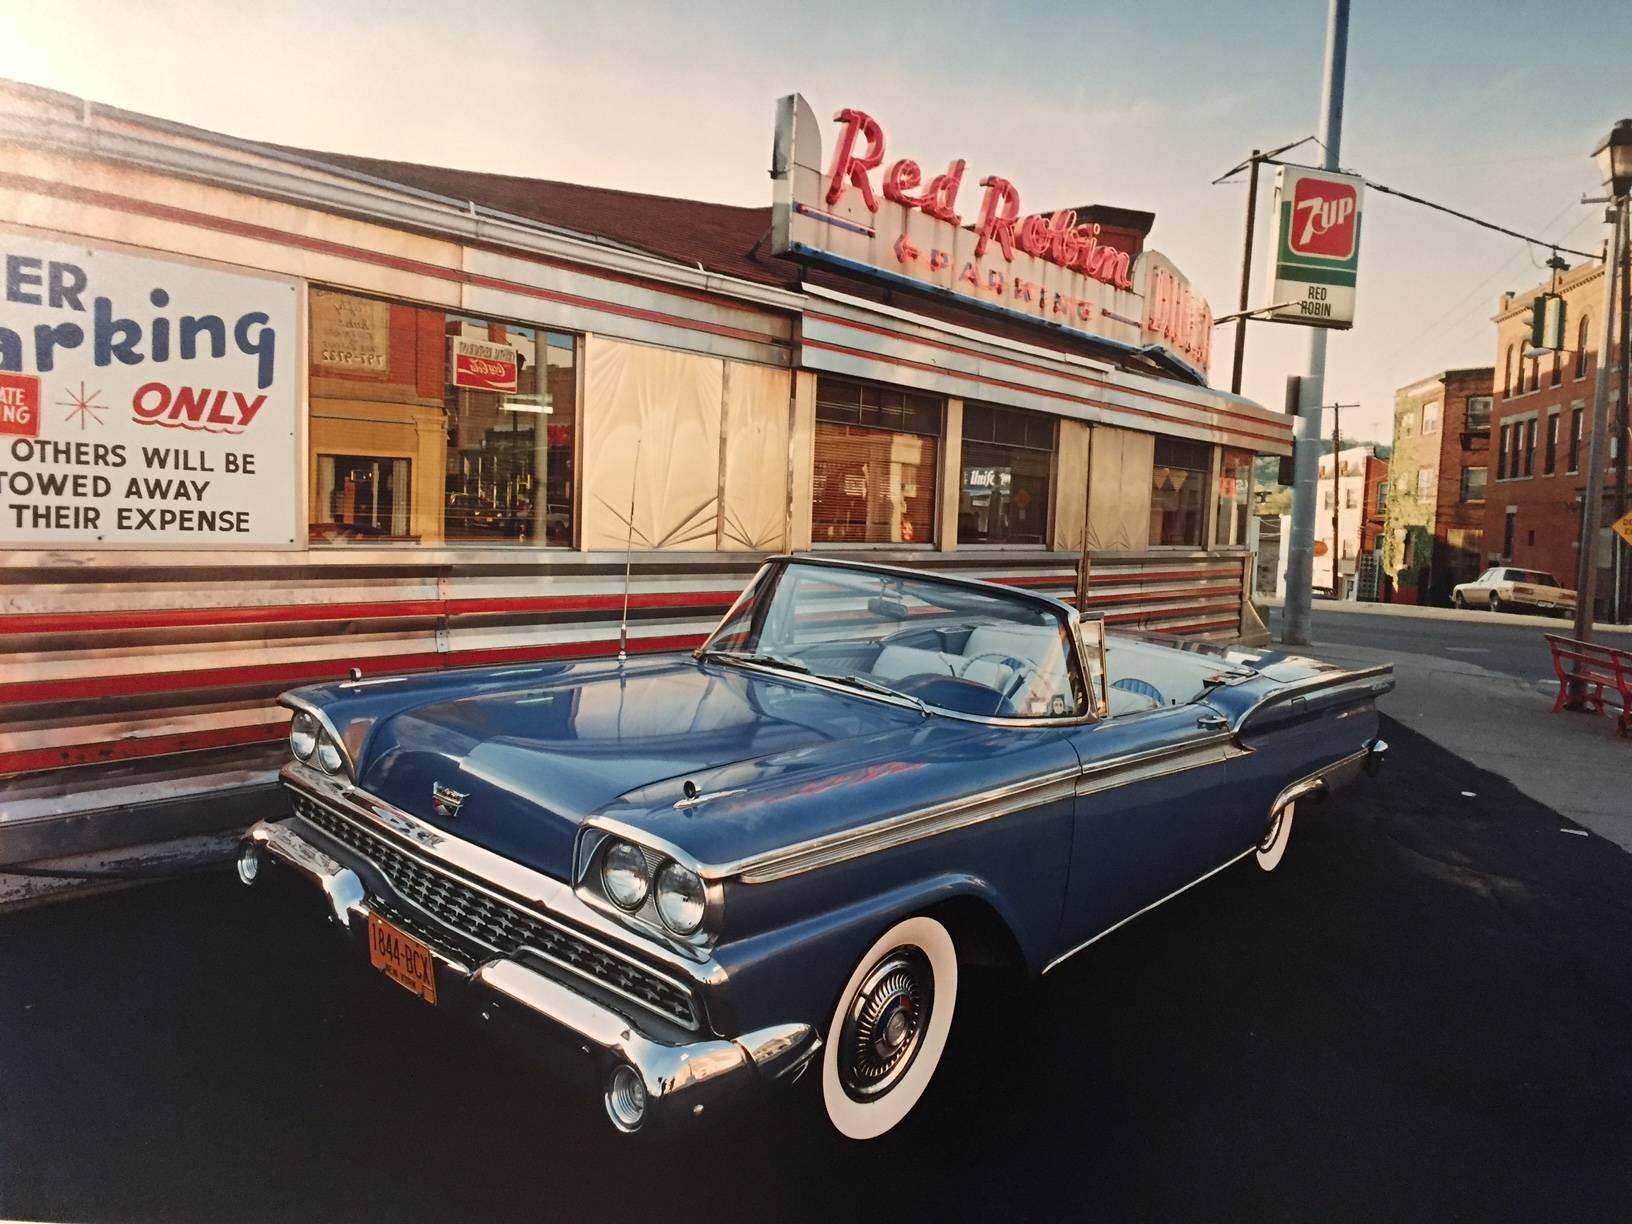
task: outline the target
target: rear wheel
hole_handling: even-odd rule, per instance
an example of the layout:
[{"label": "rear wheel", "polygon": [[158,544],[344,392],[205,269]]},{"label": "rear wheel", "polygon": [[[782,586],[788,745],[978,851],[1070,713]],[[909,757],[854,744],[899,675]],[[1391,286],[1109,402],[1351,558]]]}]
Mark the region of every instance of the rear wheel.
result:
[{"label": "rear wheel", "polygon": [[1265,872],[1274,871],[1283,859],[1290,838],[1295,812],[1295,802],[1285,804],[1272,816],[1269,826],[1255,851],[1255,862]]},{"label": "rear wheel", "polygon": [[846,1138],[873,1139],[896,1126],[924,1094],[945,1048],[958,992],[958,963],[955,945],[944,924],[926,916],[916,916],[895,924],[868,949],[842,991],[828,1028],[820,1078],[828,1120]]}]

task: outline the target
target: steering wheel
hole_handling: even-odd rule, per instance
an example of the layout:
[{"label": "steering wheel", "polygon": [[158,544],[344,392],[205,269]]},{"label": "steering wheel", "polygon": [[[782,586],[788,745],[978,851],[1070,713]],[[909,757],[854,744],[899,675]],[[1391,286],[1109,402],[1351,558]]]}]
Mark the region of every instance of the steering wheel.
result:
[{"label": "steering wheel", "polygon": [[967,678],[967,671],[974,663],[982,661],[992,661],[1000,663],[1015,673],[1015,680],[1001,695],[1006,703],[1015,695],[1026,680],[1028,663],[999,651],[989,651],[980,653],[965,660],[958,673],[960,678]]}]

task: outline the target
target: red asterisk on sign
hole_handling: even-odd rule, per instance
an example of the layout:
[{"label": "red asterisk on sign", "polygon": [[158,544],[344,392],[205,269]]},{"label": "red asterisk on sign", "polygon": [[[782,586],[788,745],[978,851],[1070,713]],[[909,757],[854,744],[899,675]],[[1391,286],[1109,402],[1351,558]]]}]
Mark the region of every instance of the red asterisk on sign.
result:
[{"label": "red asterisk on sign", "polygon": [[85,384],[81,382],[77,394],[71,390],[67,392],[68,400],[58,402],[58,406],[70,409],[65,419],[71,423],[77,419],[82,432],[91,421],[98,425],[103,423],[101,414],[108,410],[106,405],[100,405],[95,402],[100,395],[100,390],[87,393]]}]

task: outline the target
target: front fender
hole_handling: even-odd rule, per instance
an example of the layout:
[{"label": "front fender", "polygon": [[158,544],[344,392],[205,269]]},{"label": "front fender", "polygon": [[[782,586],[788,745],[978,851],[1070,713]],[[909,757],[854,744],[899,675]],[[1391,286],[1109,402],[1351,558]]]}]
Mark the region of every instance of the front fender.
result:
[{"label": "front fender", "polygon": [[781,1016],[775,1023],[805,1022],[824,1035],[839,992],[861,956],[878,936],[899,920],[955,900],[969,898],[987,905],[1013,936],[1023,929],[1001,892],[987,879],[968,873],[949,871],[907,883],[739,940],[717,950],[716,959],[726,974],[732,1027],[748,1031],[772,1022],[764,1017]]}]

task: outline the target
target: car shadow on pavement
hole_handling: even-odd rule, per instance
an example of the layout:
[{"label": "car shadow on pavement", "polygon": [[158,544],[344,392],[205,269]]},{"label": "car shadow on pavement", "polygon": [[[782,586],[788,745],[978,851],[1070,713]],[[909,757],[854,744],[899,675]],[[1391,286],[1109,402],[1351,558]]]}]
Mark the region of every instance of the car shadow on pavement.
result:
[{"label": "car shadow on pavement", "polygon": [[900,1128],[872,1144],[851,1144],[827,1130],[809,1077],[786,1099],[680,1133],[616,1136],[595,1101],[343,959],[311,896],[246,893],[224,872],[0,917],[0,1217],[127,1220],[620,1220],[679,1219],[1576,1220],[1624,1218],[1632,1183],[1632,858],[1555,814],[1399,724],[1384,720],[1393,749],[1384,775],[1298,813],[1290,852],[1273,876],[1241,863],[1092,946],[1035,985],[966,987],[950,1047],[928,1096]]}]

